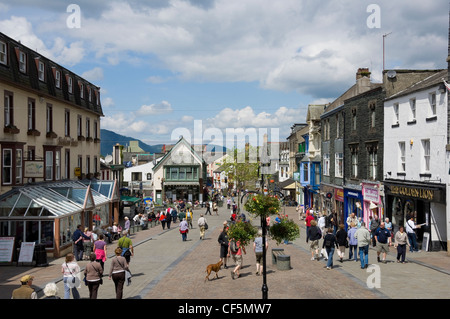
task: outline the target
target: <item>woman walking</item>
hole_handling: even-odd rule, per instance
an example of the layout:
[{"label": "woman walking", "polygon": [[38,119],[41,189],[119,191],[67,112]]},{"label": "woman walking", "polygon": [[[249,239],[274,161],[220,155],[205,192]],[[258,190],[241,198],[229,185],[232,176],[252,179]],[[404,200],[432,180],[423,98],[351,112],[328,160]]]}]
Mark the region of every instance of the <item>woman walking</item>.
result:
[{"label": "woman walking", "polygon": [[336,238],[338,245],[338,255],[340,259],[339,261],[342,263],[345,255],[345,250],[348,245],[348,241],[347,237],[348,237],[346,230],[345,232],[345,227],[344,223],[339,225],[339,229],[336,233]]},{"label": "woman walking", "polygon": [[179,225],[179,230],[182,236],[182,241],[187,241],[187,236],[189,229],[189,227],[187,222],[185,218],[183,218]]},{"label": "woman walking", "polygon": [[78,287],[80,282],[78,276],[80,272],[80,268],[78,264],[75,260],[75,257],[73,253],[68,253],[66,256],[65,261],[62,265],[62,269],[64,286],[64,299],[70,299],[70,295],[71,291],[74,299],[80,299],[80,295],[77,289],[77,285]]},{"label": "woman walking", "polygon": [[90,263],[87,264],[84,273],[87,283],[89,291],[89,295],[90,299],[97,299],[98,290],[100,286],[103,282],[102,278],[103,274],[103,268],[100,263],[96,259],[96,254],[91,252],[90,257]]},{"label": "woman walking", "polygon": [[228,230],[227,222],[225,220],[223,227],[223,229],[218,238],[218,241],[220,245],[220,259],[224,265],[224,269],[228,268],[227,264],[228,248],[229,245],[228,234],[227,232]]},{"label": "woman walking", "polygon": [[96,261],[98,261],[103,269],[104,269],[104,263],[106,259],[107,251],[107,246],[105,241],[104,240],[104,235],[102,234],[100,234],[98,240],[94,242],[94,252],[96,256]]},{"label": "woman walking", "polygon": [[323,248],[325,248],[327,253],[328,257],[327,263],[325,267],[329,270],[332,269],[333,265],[333,256],[335,249],[335,247],[338,247],[337,241],[335,236],[333,233],[333,228],[329,227],[331,228],[328,228],[327,233],[324,238],[323,244]]},{"label": "woman walking", "polygon": [[397,262],[400,263],[400,262],[405,263],[406,251],[406,245],[410,246],[408,239],[407,233],[404,231],[404,227],[400,225],[399,229],[395,235],[395,242],[394,247],[398,248],[397,249]]},{"label": "woman walking", "polygon": [[116,299],[122,299],[123,295],[123,287],[125,282],[126,276],[125,271],[129,270],[127,261],[126,261],[125,257],[121,256],[123,250],[118,246],[115,251],[115,257],[111,261],[111,265],[109,275],[109,279],[112,279],[115,285]]}]

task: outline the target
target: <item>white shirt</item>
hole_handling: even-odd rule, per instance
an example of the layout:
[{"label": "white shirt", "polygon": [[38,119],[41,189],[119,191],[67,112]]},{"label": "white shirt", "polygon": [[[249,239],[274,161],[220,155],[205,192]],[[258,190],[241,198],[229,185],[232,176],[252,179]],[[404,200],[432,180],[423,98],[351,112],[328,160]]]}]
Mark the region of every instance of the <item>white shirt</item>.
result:
[{"label": "white shirt", "polygon": [[409,233],[414,233],[414,229],[416,229],[416,227],[414,221],[410,220],[409,219],[406,223],[406,232]]}]

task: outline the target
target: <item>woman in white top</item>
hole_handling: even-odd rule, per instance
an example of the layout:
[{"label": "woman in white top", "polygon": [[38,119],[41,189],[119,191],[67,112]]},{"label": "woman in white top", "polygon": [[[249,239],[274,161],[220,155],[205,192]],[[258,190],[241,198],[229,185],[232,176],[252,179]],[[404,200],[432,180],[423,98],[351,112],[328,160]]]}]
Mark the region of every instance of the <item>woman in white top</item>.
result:
[{"label": "woman in white top", "polygon": [[77,289],[80,285],[79,272],[80,274],[80,268],[75,259],[73,253],[70,253],[66,255],[65,261],[62,265],[62,269],[64,285],[64,299],[70,299],[70,291],[72,291],[72,295],[74,299],[80,299],[80,295]]}]

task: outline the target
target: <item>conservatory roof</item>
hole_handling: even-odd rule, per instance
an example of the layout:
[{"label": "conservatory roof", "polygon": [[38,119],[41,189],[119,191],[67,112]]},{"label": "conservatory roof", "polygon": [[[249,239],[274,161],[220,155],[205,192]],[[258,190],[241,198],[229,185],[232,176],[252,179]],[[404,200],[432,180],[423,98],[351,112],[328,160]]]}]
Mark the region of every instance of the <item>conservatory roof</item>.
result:
[{"label": "conservatory roof", "polygon": [[91,186],[77,181],[60,181],[58,182],[42,183],[16,188],[0,196],[0,218],[23,217],[28,217],[28,218],[45,216],[50,217],[61,217],[88,210],[92,210],[97,207],[109,203],[110,199],[92,188]]}]

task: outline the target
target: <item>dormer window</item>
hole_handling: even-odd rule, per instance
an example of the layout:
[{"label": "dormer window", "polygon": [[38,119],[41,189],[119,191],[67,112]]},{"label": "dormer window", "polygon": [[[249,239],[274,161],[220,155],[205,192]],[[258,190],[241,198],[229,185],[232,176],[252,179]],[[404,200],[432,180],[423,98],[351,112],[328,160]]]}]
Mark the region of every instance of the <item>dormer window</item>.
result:
[{"label": "dormer window", "polygon": [[72,77],[69,76],[67,79],[68,85],[68,91],[71,95],[73,92],[73,81]]},{"label": "dormer window", "polygon": [[80,92],[80,98],[83,99],[84,99],[84,84],[81,82],[79,82]]},{"label": "dormer window", "polygon": [[61,72],[59,70],[55,70],[55,85],[57,88],[61,88]]},{"label": "dormer window", "polygon": [[5,42],[0,41],[0,63],[6,65],[7,65],[7,46]]},{"label": "dormer window", "polygon": [[39,61],[38,64],[38,76],[40,81],[45,81],[45,64],[41,61]]},{"label": "dormer window", "polygon": [[22,51],[19,51],[19,70],[24,73],[28,72],[27,71],[27,58],[26,54]]}]

